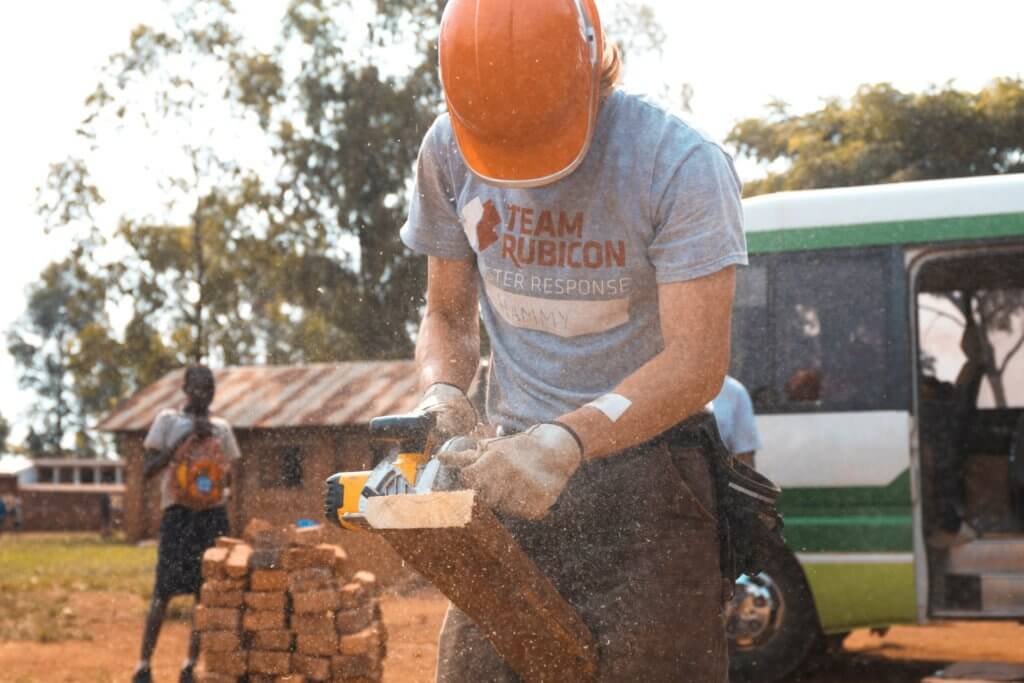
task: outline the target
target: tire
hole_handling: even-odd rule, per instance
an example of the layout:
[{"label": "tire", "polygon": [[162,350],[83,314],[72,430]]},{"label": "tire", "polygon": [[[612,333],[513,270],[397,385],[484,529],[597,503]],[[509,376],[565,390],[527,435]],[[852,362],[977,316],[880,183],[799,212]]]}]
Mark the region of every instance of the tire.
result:
[{"label": "tire", "polygon": [[730,658],[730,680],[734,683],[774,683],[794,672],[806,662],[811,654],[821,649],[824,639],[813,599],[801,567],[795,556],[788,548],[780,547],[778,552],[772,553],[765,563],[764,571],[754,577],[742,576],[736,581],[736,592],[726,611]]}]

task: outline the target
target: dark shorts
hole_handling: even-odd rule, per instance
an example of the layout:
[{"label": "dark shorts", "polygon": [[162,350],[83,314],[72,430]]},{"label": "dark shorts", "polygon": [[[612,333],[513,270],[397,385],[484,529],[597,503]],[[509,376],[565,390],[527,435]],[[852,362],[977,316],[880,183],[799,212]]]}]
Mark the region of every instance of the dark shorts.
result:
[{"label": "dark shorts", "polygon": [[201,586],[201,568],[202,556],[206,549],[215,545],[216,537],[228,535],[228,520],[226,510],[223,506],[201,511],[194,511],[179,505],[173,505],[164,511],[160,525],[158,557],[154,594],[159,597],[166,598],[182,594],[198,594]]},{"label": "dark shorts", "polygon": [[[695,442],[659,440],[583,466],[573,478],[548,516],[541,521],[503,520],[519,543],[588,625],[599,645],[599,681],[721,683],[727,680],[727,648],[723,617],[723,582],[720,569],[718,530],[712,481],[703,449]],[[440,637],[437,680],[443,683],[510,682],[519,680],[497,654],[478,628],[458,608],[450,607]]]}]

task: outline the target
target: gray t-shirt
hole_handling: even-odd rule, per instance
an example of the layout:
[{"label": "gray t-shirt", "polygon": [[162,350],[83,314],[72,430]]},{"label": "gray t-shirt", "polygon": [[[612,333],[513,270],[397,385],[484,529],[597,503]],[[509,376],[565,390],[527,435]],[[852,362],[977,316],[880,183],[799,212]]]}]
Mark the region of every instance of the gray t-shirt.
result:
[{"label": "gray t-shirt", "polygon": [[713,402],[714,413],[720,434],[725,445],[732,454],[755,452],[761,448],[761,440],[757,427],[751,398],[743,384],[727,375],[720,392]]},{"label": "gray t-shirt", "polygon": [[[173,446],[183,437],[192,432],[194,417],[185,413],[168,409],[158,414],[144,440],[144,449],[161,450]],[[240,457],[239,449],[231,427],[225,420],[211,416],[210,421],[213,433],[220,439],[224,455],[232,462]],[[174,504],[172,488],[172,467],[167,466],[160,475],[161,511]],[[226,502],[229,492],[225,489],[222,504]]]},{"label": "gray t-shirt", "polygon": [[656,286],[701,277],[746,260],[739,181],[728,154],[682,121],[638,96],[616,91],[603,102],[589,153],[575,173],[551,185],[530,189],[502,189],[486,185],[470,172],[461,157],[447,114],[439,117],[427,133],[421,147],[409,217],[400,234],[405,244],[421,254],[460,260],[475,254],[479,275],[481,317],[493,349],[487,400],[489,422],[518,429],[563,415],[604,394],[662,350]]}]

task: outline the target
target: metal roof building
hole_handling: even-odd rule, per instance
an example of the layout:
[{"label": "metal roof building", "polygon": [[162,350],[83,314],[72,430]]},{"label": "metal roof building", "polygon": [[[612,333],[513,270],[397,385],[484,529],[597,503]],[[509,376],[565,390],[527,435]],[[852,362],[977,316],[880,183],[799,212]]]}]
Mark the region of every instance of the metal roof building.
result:
[{"label": "metal roof building", "polygon": [[[378,361],[288,366],[239,366],[214,370],[217,389],[211,411],[226,420],[236,429],[268,429],[302,427],[335,427],[366,424],[372,417],[410,411],[418,401],[417,378],[414,361]],[[160,410],[181,408],[186,400],[182,392],[184,368],[171,372],[122,403],[99,424],[98,429],[107,432],[137,432],[147,430]]]}]

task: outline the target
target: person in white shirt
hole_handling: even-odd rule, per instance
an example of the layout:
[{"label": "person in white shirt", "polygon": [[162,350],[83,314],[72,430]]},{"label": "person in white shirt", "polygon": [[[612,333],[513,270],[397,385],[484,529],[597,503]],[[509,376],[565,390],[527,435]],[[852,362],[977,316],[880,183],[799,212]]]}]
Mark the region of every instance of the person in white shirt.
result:
[{"label": "person in white shirt", "polygon": [[722,440],[728,449],[737,459],[750,467],[754,467],[755,452],[760,449],[762,445],[755,419],[751,397],[742,383],[730,376],[726,376],[721,390],[713,402],[714,412]]}]

